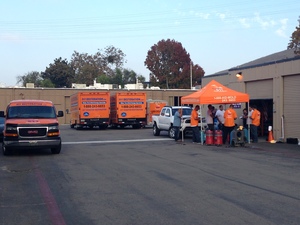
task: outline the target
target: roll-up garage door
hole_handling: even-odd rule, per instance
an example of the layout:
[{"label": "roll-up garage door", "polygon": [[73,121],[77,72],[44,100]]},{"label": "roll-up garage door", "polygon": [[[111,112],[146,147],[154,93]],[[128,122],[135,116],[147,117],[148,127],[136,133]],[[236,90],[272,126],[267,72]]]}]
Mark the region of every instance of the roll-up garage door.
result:
[{"label": "roll-up garage door", "polygon": [[246,85],[246,93],[248,93],[251,100],[252,99],[273,99],[273,80],[271,79],[267,79],[269,80],[262,80],[247,82]]},{"label": "roll-up garage door", "polygon": [[291,137],[292,138],[300,138],[300,125],[299,127],[300,121],[299,111],[300,101],[300,75],[295,75],[293,76],[285,76],[283,80],[284,82],[283,99],[284,103],[283,101],[284,110],[283,108],[284,116],[284,123],[285,137],[287,138]]}]

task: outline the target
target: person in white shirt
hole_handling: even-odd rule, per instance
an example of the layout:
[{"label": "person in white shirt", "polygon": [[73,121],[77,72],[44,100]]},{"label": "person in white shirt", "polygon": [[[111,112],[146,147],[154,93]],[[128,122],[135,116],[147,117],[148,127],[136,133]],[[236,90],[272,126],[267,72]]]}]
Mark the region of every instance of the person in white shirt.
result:
[{"label": "person in white shirt", "polygon": [[223,105],[219,105],[219,109],[217,111],[215,116],[216,116],[218,123],[218,129],[221,130],[223,129],[224,119],[224,112],[225,112],[223,108]]}]

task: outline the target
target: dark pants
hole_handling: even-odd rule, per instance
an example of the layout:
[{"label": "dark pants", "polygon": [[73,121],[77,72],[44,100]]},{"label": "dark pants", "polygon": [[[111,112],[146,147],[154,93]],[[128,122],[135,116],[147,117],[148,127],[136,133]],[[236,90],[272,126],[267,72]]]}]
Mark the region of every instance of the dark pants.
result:
[{"label": "dark pants", "polygon": [[214,131],[214,124],[207,124],[209,130]]},{"label": "dark pants", "polygon": [[258,141],[258,126],[256,126],[252,124],[250,126],[250,137],[252,138],[253,142],[253,143],[257,143]]},{"label": "dark pants", "polygon": [[201,143],[200,142],[200,132],[198,126],[194,127],[192,127],[193,137],[193,142]]},{"label": "dark pants", "polygon": [[179,131],[180,127],[174,126],[175,133],[174,138],[176,142],[179,138],[179,134],[180,132]]},{"label": "dark pants", "polygon": [[[224,126],[223,127],[223,144],[226,144],[227,138],[229,134],[230,136],[231,131],[233,130],[235,126],[230,127]],[[230,145],[230,140],[229,143]]]}]

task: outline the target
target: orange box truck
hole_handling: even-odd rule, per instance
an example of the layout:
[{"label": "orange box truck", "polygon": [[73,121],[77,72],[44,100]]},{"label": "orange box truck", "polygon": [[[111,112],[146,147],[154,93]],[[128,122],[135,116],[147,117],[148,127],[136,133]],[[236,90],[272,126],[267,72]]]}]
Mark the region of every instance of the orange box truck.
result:
[{"label": "orange box truck", "polygon": [[116,92],[111,94],[111,113],[110,124],[114,127],[120,126],[122,128],[126,126],[130,125],[134,128],[140,128],[145,126],[147,122],[146,113],[146,92]]},{"label": "orange box truck", "polygon": [[74,94],[70,96],[71,108],[70,112],[71,114],[71,119],[70,124],[71,128],[81,129],[85,127],[88,128],[98,127],[101,128],[107,128],[109,124],[110,110],[110,92],[79,92]]},{"label": "orange box truck", "polygon": [[161,114],[160,113],[162,108],[167,105],[167,101],[161,100],[154,100],[151,99],[147,100],[147,124],[149,125],[153,125],[152,116]]}]

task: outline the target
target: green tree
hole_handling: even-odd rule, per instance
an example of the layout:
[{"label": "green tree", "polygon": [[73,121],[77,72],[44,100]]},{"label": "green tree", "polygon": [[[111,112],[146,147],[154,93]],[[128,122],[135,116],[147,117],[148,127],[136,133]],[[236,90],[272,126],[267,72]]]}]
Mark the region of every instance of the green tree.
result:
[{"label": "green tree", "polygon": [[73,69],[66,59],[62,60],[62,58],[56,58],[53,64],[49,64],[49,68],[47,66],[45,72],[42,73],[42,78],[45,80],[49,79],[53,85],[57,88],[64,87],[68,87],[70,88],[74,79],[74,71]]},{"label": "green tree", "polygon": [[111,84],[111,78],[103,74],[99,76],[98,76],[96,80],[98,82],[96,83],[107,84]]},{"label": "green tree", "polygon": [[[120,49],[116,48],[113,46],[107,46],[102,54],[106,68],[105,68],[108,74],[112,76],[113,74],[114,73],[110,74],[110,72],[116,71],[114,70],[118,68],[122,68],[122,67],[126,61],[125,59],[126,55]],[[101,50],[97,52],[100,53]]]},{"label": "green tree", "polygon": [[[169,40],[161,40],[156,44],[152,46],[147,55],[146,59],[144,63],[147,68],[151,71],[150,79],[151,85],[157,85],[162,88],[172,89],[177,88],[190,88],[190,65],[191,61],[190,56],[182,45],[182,44],[173,40],[167,39]],[[204,70],[197,64],[192,66],[192,71],[197,73],[193,75],[193,84],[197,80],[201,79],[204,75]]]},{"label": "green tree", "polygon": [[142,75],[138,75],[137,78],[139,82],[140,83],[146,82],[145,81],[145,77]]},{"label": "green tree", "polygon": [[27,83],[34,83],[35,86],[38,87],[41,85],[41,81],[43,80],[40,73],[36,71],[31,71],[33,72],[28,72],[28,73],[22,76],[18,76],[17,79],[17,84],[20,84],[25,87]]},{"label": "green tree", "polygon": [[126,84],[132,84],[136,83],[137,75],[133,70],[124,69],[122,72],[123,72],[123,83]]},{"label": "green tree", "polygon": [[300,54],[300,15],[298,21],[299,25],[297,26],[296,26],[295,30],[292,34],[291,39],[288,45],[288,49],[294,49],[294,53],[296,54]]},{"label": "green tree", "polygon": [[55,86],[51,81],[50,79],[43,79],[41,82],[41,87],[55,88]]},{"label": "green tree", "polygon": [[87,85],[92,85],[95,79],[98,80],[100,76],[105,75],[111,79],[115,74],[117,68],[122,68],[125,61],[125,54],[121,50],[116,48],[112,46],[108,46],[103,50],[98,50],[94,55],[90,55],[86,53],[80,53],[75,51],[72,55],[71,61],[71,65],[75,72],[75,79],[76,83],[84,83]]},{"label": "green tree", "polygon": [[121,85],[122,89],[124,87],[123,78],[123,74],[121,69],[117,68],[116,69],[114,74],[116,75],[113,76],[111,82],[112,80],[112,84],[116,84]]}]

